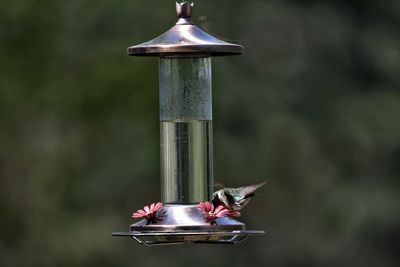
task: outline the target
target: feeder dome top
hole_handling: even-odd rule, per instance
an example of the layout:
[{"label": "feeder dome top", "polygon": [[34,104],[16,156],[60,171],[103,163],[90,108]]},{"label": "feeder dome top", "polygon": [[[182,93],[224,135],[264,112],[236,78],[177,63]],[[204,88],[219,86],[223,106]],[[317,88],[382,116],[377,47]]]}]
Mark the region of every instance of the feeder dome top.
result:
[{"label": "feeder dome top", "polygon": [[192,11],[194,4],[187,2],[176,3],[176,8],[179,19],[175,25],[165,33],[154,39],[138,45],[128,47],[127,51],[129,56],[153,56],[164,57],[207,56],[217,56],[238,55],[243,54],[243,46],[223,41],[207,33],[194,24],[191,19]]}]

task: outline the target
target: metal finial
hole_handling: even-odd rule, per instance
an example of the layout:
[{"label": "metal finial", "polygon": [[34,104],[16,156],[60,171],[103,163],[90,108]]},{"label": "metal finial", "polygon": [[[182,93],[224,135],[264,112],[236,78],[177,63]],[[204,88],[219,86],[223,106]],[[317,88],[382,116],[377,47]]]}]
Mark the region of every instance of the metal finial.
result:
[{"label": "metal finial", "polygon": [[194,5],[194,3],[190,3],[186,1],[181,3],[176,2],[176,8],[177,14],[179,18],[190,18],[192,15],[192,9]]}]

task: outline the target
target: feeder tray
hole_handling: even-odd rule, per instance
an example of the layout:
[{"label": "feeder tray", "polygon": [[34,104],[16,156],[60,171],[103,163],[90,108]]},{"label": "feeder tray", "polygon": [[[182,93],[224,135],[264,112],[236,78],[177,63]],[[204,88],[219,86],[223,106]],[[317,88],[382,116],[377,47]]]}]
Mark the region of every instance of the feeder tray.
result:
[{"label": "feeder tray", "polygon": [[141,244],[148,245],[176,244],[183,243],[198,243],[221,244],[236,244],[242,242],[250,235],[264,234],[264,231],[245,230],[245,225],[229,217],[218,218],[213,222],[209,222],[204,218],[203,213],[199,210],[197,205],[165,205],[157,221],[150,223],[145,219],[131,225],[130,232],[119,232],[113,233],[113,236],[130,236]]}]

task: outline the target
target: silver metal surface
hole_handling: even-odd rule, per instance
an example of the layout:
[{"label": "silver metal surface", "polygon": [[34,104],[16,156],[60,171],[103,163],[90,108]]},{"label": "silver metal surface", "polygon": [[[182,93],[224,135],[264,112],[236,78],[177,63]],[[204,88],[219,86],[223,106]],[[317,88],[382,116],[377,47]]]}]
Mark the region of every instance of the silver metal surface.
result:
[{"label": "silver metal surface", "polygon": [[128,55],[135,56],[161,56],[165,57],[170,56],[175,57],[214,56],[237,55],[243,54],[243,46],[223,41],[207,33],[195,25],[190,18],[192,13],[192,9],[193,5],[185,2],[181,4],[177,4],[177,10],[179,19],[175,26],[160,36],[152,40],[138,45],[132,46],[127,49]]},{"label": "silver metal surface", "polygon": [[142,220],[137,223],[131,225],[129,232],[116,232],[111,234],[114,236],[131,237],[140,243],[146,246],[188,243],[228,244],[236,244],[241,242],[246,239],[249,235],[256,235],[265,234],[265,231],[245,230],[244,224],[228,217],[218,218],[213,222],[207,221],[203,215],[202,211],[198,209],[198,205],[165,205],[163,209],[158,213],[157,220],[150,222],[146,220]]},{"label": "silver metal surface", "polygon": [[191,205],[165,205],[162,211],[159,215],[157,221],[149,223],[145,220],[142,220],[130,226],[130,231],[138,231],[143,233],[148,232],[160,232],[195,231],[225,231],[244,230],[246,225],[229,217],[225,217],[216,219],[215,223],[211,223],[205,219],[201,210],[199,210],[197,204],[193,204]]}]

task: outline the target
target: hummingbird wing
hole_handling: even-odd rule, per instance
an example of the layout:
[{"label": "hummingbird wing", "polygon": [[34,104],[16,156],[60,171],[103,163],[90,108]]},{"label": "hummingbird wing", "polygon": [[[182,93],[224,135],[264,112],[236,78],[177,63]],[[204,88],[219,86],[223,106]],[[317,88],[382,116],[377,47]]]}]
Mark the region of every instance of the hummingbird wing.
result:
[{"label": "hummingbird wing", "polygon": [[245,186],[238,188],[239,192],[240,191],[244,198],[246,198],[254,196],[254,192],[259,188],[265,185],[268,182],[265,182],[261,183],[253,185]]},{"label": "hummingbird wing", "polygon": [[243,207],[247,205],[250,200],[250,198],[246,198],[240,188],[228,188],[230,189],[225,189],[225,195],[230,205],[230,209],[237,211],[241,210]]}]

